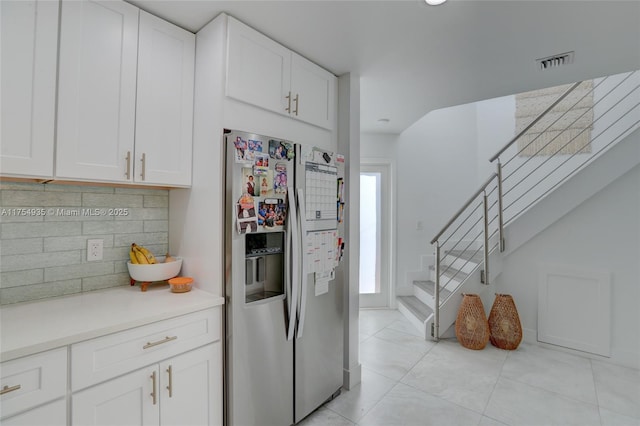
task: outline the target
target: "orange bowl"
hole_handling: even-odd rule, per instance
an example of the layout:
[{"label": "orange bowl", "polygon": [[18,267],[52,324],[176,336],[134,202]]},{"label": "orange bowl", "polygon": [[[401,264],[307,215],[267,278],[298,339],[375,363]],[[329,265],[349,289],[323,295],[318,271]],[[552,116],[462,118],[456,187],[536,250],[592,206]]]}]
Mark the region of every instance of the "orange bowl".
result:
[{"label": "orange bowl", "polygon": [[192,287],[193,278],[189,277],[176,277],[168,280],[170,287],[171,291],[175,293],[181,293],[190,291]]}]

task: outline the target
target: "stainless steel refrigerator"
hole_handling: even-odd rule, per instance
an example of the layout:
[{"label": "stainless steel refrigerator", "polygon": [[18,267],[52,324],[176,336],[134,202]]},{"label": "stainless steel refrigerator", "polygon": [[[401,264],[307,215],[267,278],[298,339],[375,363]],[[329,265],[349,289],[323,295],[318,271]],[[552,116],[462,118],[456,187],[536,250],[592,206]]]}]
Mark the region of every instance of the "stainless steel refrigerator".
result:
[{"label": "stainless steel refrigerator", "polygon": [[224,140],[226,153],[225,260],[226,335],[225,346],[225,424],[240,426],[287,426],[298,422],[340,391],[343,380],[343,293],[341,280],[335,280],[332,272],[339,262],[341,241],[337,228],[339,177],[339,157],[332,153],[277,138],[236,131],[225,131]]}]

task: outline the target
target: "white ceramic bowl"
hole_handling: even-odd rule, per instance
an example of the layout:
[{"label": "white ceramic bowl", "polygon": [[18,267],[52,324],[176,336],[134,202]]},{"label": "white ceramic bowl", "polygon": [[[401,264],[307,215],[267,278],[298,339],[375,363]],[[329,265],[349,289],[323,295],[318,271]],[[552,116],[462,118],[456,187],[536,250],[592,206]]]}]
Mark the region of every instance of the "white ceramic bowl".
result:
[{"label": "white ceramic bowl", "polygon": [[135,280],[141,282],[146,282],[163,281],[177,276],[180,271],[182,263],[182,258],[178,257],[174,258],[177,260],[167,263],[163,263],[165,258],[166,257],[160,256],[156,258],[159,263],[153,264],[133,264],[129,261],[127,264],[130,277]]}]

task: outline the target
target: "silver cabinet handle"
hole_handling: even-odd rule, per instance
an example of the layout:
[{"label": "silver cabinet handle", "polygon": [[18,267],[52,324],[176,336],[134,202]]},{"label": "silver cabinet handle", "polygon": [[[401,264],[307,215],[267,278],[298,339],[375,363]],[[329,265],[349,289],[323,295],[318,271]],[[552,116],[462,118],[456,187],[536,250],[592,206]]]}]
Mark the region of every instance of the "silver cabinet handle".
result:
[{"label": "silver cabinet handle", "polygon": [[167,368],[166,372],[168,373],[168,385],[167,388],[170,399],[172,396],[172,367],[171,365]]},{"label": "silver cabinet handle", "polygon": [[146,164],[146,154],[144,153],[142,153],[141,160],[142,165],[141,170],[141,180],[143,181],[145,180]]},{"label": "silver cabinet handle", "polygon": [[143,349],[147,349],[156,346],[172,341],[177,339],[177,336],[168,336],[163,339],[159,341],[153,342],[146,342],[148,343],[143,346]]},{"label": "silver cabinet handle", "polygon": [[299,94],[296,94],[296,97],[294,98],[295,106],[295,110],[292,112],[297,116],[298,116],[299,104]]},{"label": "silver cabinet handle", "polygon": [[285,100],[286,98],[288,102],[288,106],[285,109],[286,112],[291,113],[291,92],[289,91],[287,96],[285,96]]},{"label": "silver cabinet handle", "polygon": [[17,390],[21,389],[21,385],[17,385],[9,387],[10,386],[5,385],[0,391],[0,395],[3,395]]},{"label": "silver cabinet handle", "polygon": [[131,178],[131,151],[127,151],[127,154],[125,158],[126,160],[126,171],[125,175],[127,180],[130,180]]},{"label": "silver cabinet handle", "polygon": [[152,380],[152,392],[150,395],[152,396],[153,404],[154,405],[158,404],[157,403],[156,384],[156,372],[154,371],[150,377]]}]

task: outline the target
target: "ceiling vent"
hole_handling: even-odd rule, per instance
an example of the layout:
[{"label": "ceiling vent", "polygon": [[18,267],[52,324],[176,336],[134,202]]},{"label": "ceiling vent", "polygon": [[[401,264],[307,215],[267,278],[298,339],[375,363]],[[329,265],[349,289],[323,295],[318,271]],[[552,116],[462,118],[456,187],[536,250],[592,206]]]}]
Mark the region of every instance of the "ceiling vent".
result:
[{"label": "ceiling vent", "polygon": [[538,59],[536,61],[538,64],[540,70],[545,70],[562,66],[573,63],[574,59],[574,51],[551,56],[549,57]]}]

